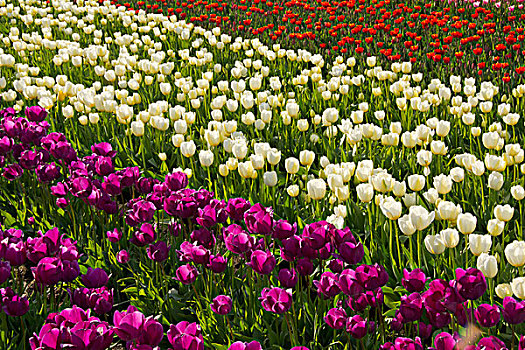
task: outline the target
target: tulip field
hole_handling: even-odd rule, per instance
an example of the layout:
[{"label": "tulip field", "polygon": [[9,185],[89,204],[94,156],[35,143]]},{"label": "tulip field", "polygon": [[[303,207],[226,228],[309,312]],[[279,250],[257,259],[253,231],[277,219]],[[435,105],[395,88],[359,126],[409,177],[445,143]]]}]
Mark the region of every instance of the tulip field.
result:
[{"label": "tulip field", "polygon": [[0,349],[19,350],[163,350],[318,350],[424,350],[525,350],[525,125],[525,1],[433,1],[351,0],[347,1],[193,0],[100,1],[94,0],[0,0]]}]

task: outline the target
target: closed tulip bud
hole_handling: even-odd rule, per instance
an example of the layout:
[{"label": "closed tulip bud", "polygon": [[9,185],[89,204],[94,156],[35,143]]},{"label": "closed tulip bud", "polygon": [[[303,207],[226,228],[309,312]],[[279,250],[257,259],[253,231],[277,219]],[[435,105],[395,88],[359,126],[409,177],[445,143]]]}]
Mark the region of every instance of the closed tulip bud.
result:
[{"label": "closed tulip bud", "polygon": [[280,162],[281,156],[281,152],[274,148],[267,152],[267,159],[268,163],[275,166],[276,165]]},{"label": "closed tulip bud", "polygon": [[426,180],[424,176],[423,175],[413,174],[415,175],[410,175],[408,178],[408,182],[409,188],[413,191],[419,191],[423,189],[425,185]]},{"label": "closed tulip bud", "polygon": [[224,177],[228,176],[229,172],[229,170],[226,164],[220,164],[219,167],[219,174]]},{"label": "closed tulip bud", "polygon": [[518,241],[516,240],[509,244],[505,248],[505,256],[507,260],[512,266],[516,267],[520,267],[525,265],[525,241]]},{"label": "closed tulip bud", "polygon": [[504,183],[504,179],[503,174],[502,174],[498,172],[492,172],[489,176],[488,183],[488,187],[496,191],[499,191],[502,187]]},{"label": "closed tulip bud", "polygon": [[450,170],[450,176],[453,181],[457,183],[462,182],[464,179],[464,175],[465,173],[463,169],[459,167],[455,167]]},{"label": "closed tulip bud", "polygon": [[371,201],[373,197],[374,193],[374,190],[372,185],[368,183],[364,183],[366,184],[360,184],[356,187],[357,195],[360,201],[367,203]]},{"label": "closed tulip bud", "polygon": [[196,150],[196,146],[193,140],[191,140],[182,143],[180,148],[181,150],[182,155],[188,158],[193,156],[194,155]]},{"label": "closed tulip bud", "polygon": [[290,174],[296,174],[299,170],[300,165],[299,164],[299,160],[295,159],[297,158],[290,157],[292,158],[287,158],[285,161],[285,167],[286,171]]},{"label": "closed tulip bud", "polygon": [[514,208],[507,204],[503,205],[497,205],[494,209],[494,214],[497,219],[501,221],[507,222],[511,220],[514,214]]},{"label": "closed tulip bud", "polygon": [[417,160],[418,164],[424,167],[428,167],[431,164],[432,160],[432,154],[430,151],[424,150],[420,150],[417,154]]},{"label": "closed tulip bud", "polygon": [[512,290],[511,285],[507,283],[504,283],[497,285],[495,289],[496,294],[499,298],[503,299],[506,297],[511,297],[513,293]]},{"label": "closed tulip bud", "polygon": [[445,249],[446,248],[442,239],[440,235],[429,235],[425,237],[424,242],[426,248],[431,254],[438,255],[443,253]]},{"label": "closed tulip bud", "polygon": [[397,197],[402,197],[405,195],[406,191],[406,185],[405,181],[400,182],[396,181],[394,181],[393,190],[394,195]]},{"label": "closed tulip bud", "polygon": [[436,134],[441,137],[446,137],[448,134],[450,130],[450,122],[448,121],[441,120],[437,123],[436,128]]},{"label": "closed tulip bud", "polygon": [[462,233],[467,235],[473,233],[476,227],[477,219],[473,214],[469,213],[464,213],[457,215],[457,220],[458,230]]},{"label": "closed tulip bud", "polygon": [[452,228],[443,229],[440,233],[442,240],[444,244],[447,248],[454,248],[458,245],[459,241],[459,234],[457,230]]},{"label": "closed tulip bud", "polygon": [[297,197],[299,193],[299,186],[297,185],[291,185],[287,188],[287,192],[290,197]]},{"label": "closed tulip bud", "polygon": [[486,253],[490,250],[492,243],[491,236],[489,235],[484,235],[473,234],[469,235],[469,247],[474,256],[478,256],[482,253]]},{"label": "closed tulip bud", "polygon": [[409,236],[413,235],[416,231],[416,229],[412,224],[410,220],[410,216],[408,214],[401,216],[398,220],[398,224],[400,229],[404,235]]},{"label": "closed tulip bud", "polygon": [[135,121],[131,123],[131,130],[134,136],[140,137],[144,135],[144,125],[142,121]]},{"label": "closed tulip bud", "polygon": [[480,136],[481,132],[481,128],[477,127],[473,127],[472,126],[471,131],[472,136],[476,137]]},{"label": "closed tulip bud", "polygon": [[319,200],[323,198],[325,196],[326,192],[326,182],[322,179],[314,179],[307,182],[307,189],[309,197],[315,200]]},{"label": "closed tulip bud", "polygon": [[263,180],[266,186],[270,187],[274,187],[277,183],[278,179],[277,177],[277,173],[274,171],[268,171],[270,172],[265,172],[263,176]]},{"label": "closed tulip bud", "polygon": [[514,199],[519,201],[525,198],[525,190],[521,185],[518,185],[511,187],[510,192],[511,190],[511,194]]},{"label": "closed tulip bud", "polygon": [[483,253],[478,257],[477,262],[477,268],[482,272],[485,277],[489,278],[493,278],[497,275],[498,271],[498,265],[496,257],[488,254],[487,253]]},{"label": "closed tulip bud", "polygon": [[158,156],[160,160],[164,162],[165,160],[166,162],[167,157],[166,153],[159,153]]},{"label": "closed tulip bud", "polygon": [[511,285],[512,291],[515,296],[520,299],[525,299],[525,277],[516,277],[518,278],[514,278],[511,282]]},{"label": "closed tulip bud", "polygon": [[313,162],[314,162],[315,158],[315,153],[311,151],[307,150],[304,150],[300,152],[299,158],[302,165],[310,167]]}]

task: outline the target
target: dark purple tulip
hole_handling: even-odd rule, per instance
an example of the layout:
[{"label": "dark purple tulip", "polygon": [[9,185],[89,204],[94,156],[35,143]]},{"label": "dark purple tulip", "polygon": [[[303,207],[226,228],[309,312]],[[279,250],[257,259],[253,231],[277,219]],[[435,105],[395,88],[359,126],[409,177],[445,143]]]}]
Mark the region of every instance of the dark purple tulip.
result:
[{"label": "dark purple tulip", "polygon": [[226,248],[234,253],[239,254],[244,253],[250,249],[254,243],[254,239],[247,233],[242,229],[242,227],[236,224],[233,224],[223,229],[223,234],[225,242]]},{"label": "dark purple tulip", "polygon": [[208,266],[214,273],[220,273],[224,272],[227,266],[227,259],[222,256],[220,256],[210,255]]},{"label": "dark purple tulip", "polygon": [[30,345],[32,350],[41,349],[57,349],[58,340],[60,336],[60,329],[56,327],[56,324],[49,323],[45,323],[38,334],[34,333],[33,336],[29,340]]},{"label": "dark purple tulip", "polygon": [[518,350],[525,350],[525,335],[522,335],[520,338],[520,340],[518,346]]},{"label": "dark purple tulip", "polygon": [[339,276],[339,280],[338,284],[342,292],[346,295],[352,297],[359,295],[364,292],[363,286],[356,281],[355,276],[355,271],[349,269],[345,269],[347,270],[343,270]]},{"label": "dark purple tulip", "polygon": [[367,323],[365,319],[361,316],[359,315],[355,315],[353,316],[348,318],[346,324],[346,330],[352,337],[356,339],[360,339],[364,337],[366,335],[367,331]]},{"label": "dark purple tulip", "polygon": [[458,304],[455,311],[454,315],[458,324],[464,327],[466,327],[469,320],[468,319],[469,317],[467,316],[466,307],[463,305],[465,304]]},{"label": "dark purple tulip", "polygon": [[135,182],[139,179],[140,175],[140,171],[138,167],[128,167],[123,169],[118,172],[121,178],[121,185],[124,187],[129,187],[133,186]]},{"label": "dark purple tulip", "polygon": [[129,260],[129,253],[125,250],[120,250],[117,254],[116,258],[118,263],[124,264],[128,262]]},{"label": "dark purple tulip", "polygon": [[511,297],[505,297],[502,304],[503,308],[503,317],[506,322],[513,325],[520,324],[525,322],[525,303],[522,301],[517,301]]},{"label": "dark purple tulip", "polygon": [[301,238],[298,236],[294,235],[282,241],[281,254],[282,259],[286,260],[287,261],[292,261],[296,260],[299,256],[300,254],[300,250]]},{"label": "dark purple tulip", "polygon": [[196,219],[197,223],[202,226],[207,228],[211,228],[217,224],[226,222],[228,216],[224,208],[226,204],[225,205],[224,201],[213,200],[210,204],[205,206],[203,209],[198,209],[198,215]]},{"label": "dark purple tulip", "polygon": [[313,264],[310,259],[306,258],[303,258],[298,260],[296,267],[297,272],[301,275],[303,276],[307,276],[313,273],[314,268]]},{"label": "dark purple tulip", "polygon": [[402,283],[403,287],[410,293],[417,292],[421,292],[424,288],[426,281],[426,277],[422,270],[418,268],[413,270],[410,272],[406,269],[403,270],[403,274]]},{"label": "dark purple tulip", "polygon": [[303,240],[308,246],[314,250],[320,249],[322,247],[328,242],[330,236],[332,236],[332,233],[335,229],[335,227],[325,221],[319,221],[306,225],[303,230],[302,236],[301,236]]},{"label": "dark purple tulip", "polygon": [[185,264],[187,265],[180,266],[176,271],[176,275],[175,279],[186,285],[192,284],[196,279],[199,273],[198,272],[196,268],[189,264]]},{"label": "dark purple tulip", "polygon": [[270,288],[264,288],[261,292],[261,296],[259,299],[264,309],[267,311],[279,314],[283,314],[289,310],[292,304],[292,297],[291,293],[283,289],[276,287]]},{"label": "dark purple tulip", "polygon": [[89,196],[91,194],[92,190],[92,184],[90,180],[88,178],[80,176],[73,179],[70,184],[70,192],[76,197],[81,198],[85,198]]},{"label": "dark purple tulip", "polygon": [[273,212],[272,208],[267,208],[263,207],[259,202],[249,209],[244,213],[244,218],[248,231],[254,234],[260,234],[264,235],[271,234],[273,229]]},{"label": "dark purple tulip", "polygon": [[395,339],[394,345],[394,349],[397,350],[423,350],[423,347],[421,341],[417,336],[415,340],[409,338],[405,338],[399,337]]},{"label": "dark purple tulip", "polygon": [[151,244],[147,249],[147,254],[150,259],[156,262],[162,262],[166,260],[167,260],[169,251],[171,247],[171,245],[166,245],[168,244],[164,241],[158,241],[158,242]]},{"label": "dark purple tulip", "polygon": [[496,305],[484,304],[480,304],[475,310],[475,315],[476,319],[482,327],[486,327],[488,328],[493,327],[500,321],[501,315],[500,308]]},{"label": "dark purple tulip", "polygon": [[369,305],[373,308],[376,308],[381,306],[384,302],[384,294],[382,288],[380,287],[373,291],[366,291],[364,294],[368,304]]},{"label": "dark purple tulip", "polygon": [[494,336],[490,336],[488,337],[482,338],[478,343],[475,349],[478,350],[507,350],[505,343],[496,337]]},{"label": "dark purple tulip", "polygon": [[446,332],[442,332],[435,337],[434,344],[436,350],[454,350],[454,349],[456,345],[456,341],[452,335]]},{"label": "dark purple tulip", "polygon": [[283,287],[288,288],[294,288],[296,285],[298,281],[298,276],[294,268],[287,269],[285,268],[279,271],[278,276],[279,281]]},{"label": "dark purple tulip", "polygon": [[337,273],[341,273],[343,270],[345,262],[340,259],[333,259],[329,261],[328,266],[328,267],[332,272]]},{"label": "dark purple tulip", "polygon": [[344,309],[342,308],[333,308],[328,311],[329,312],[325,315],[324,320],[328,325],[330,327],[334,329],[341,329],[345,327],[348,318],[346,313]]},{"label": "dark purple tulip", "polygon": [[140,177],[135,184],[135,187],[139,193],[144,194],[148,194],[152,192],[155,181],[154,179],[145,177]]},{"label": "dark purple tulip", "polygon": [[8,136],[4,136],[0,138],[0,153],[1,155],[5,155],[10,152],[12,147],[14,143],[14,140]]},{"label": "dark purple tulip", "polygon": [[182,231],[182,227],[180,223],[174,222],[173,222],[168,225],[168,230],[171,235],[175,237],[177,237],[179,236],[181,231]]},{"label": "dark purple tulip", "polygon": [[376,264],[372,265],[362,265],[358,266],[355,270],[355,276],[356,280],[368,290],[374,290],[385,285],[388,281],[389,277],[383,266]]},{"label": "dark purple tulip", "polygon": [[3,284],[11,275],[11,264],[7,261],[0,261],[0,284]]},{"label": "dark purple tulip", "polygon": [[111,144],[110,144],[106,142],[100,142],[102,143],[95,144],[91,146],[91,151],[96,154],[100,156],[108,156],[112,158],[116,155],[117,151],[113,150]]},{"label": "dark purple tulip", "polygon": [[105,192],[111,196],[116,196],[121,194],[122,190],[121,177],[115,173],[112,173],[108,175],[108,176],[104,178],[104,182],[102,183],[102,187]]},{"label": "dark purple tulip", "polygon": [[364,256],[364,246],[360,243],[355,244],[351,242],[345,242],[340,244],[338,248],[339,252],[339,257],[347,263],[350,264],[356,264],[360,263]]},{"label": "dark purple tulip", "polygon": [[274,238],[281,240],[283,240],[292,236],[296,234],[297,232],[297,223],[291,224],[288,221],[281,219],[277,221],[276,221],[274,225],[272,236]]},{"label": "dark purple tulip", "polygon": [[226,315],[230,313],[232,308],[232,302],[231,298],[225,295],[220,295],[216,297],[215,297],[210,305],[210,307],[214,313],[221,315]]},{"label": "dark purple tulip", "polygon": [[175,325],[170,325],[170,328],[167,333],[167,337],[170,344],[172,345],[174,350],[204,350],[204,343],[202,335],[201,327],[196,323],[190,323],[186,321],[182,321]]},{"label": "dark purple tulip", "polygon": [[105,287],[100,288],[79,288],[69,292],[72,305],[76,305],[82,308],[86,309],[91,308],[97,315],[102,315],[110,312],[113,307],[113,290],[109,290]]},{"label": "dark purple tulip", "polygon": [[330,272],[324,272],[321,276],[319,280],[314,280],[313,283],[317,290],[318,294],[322,295],[327,298],[332,298],[341,292],[341,291],[338,285],[338,276]]},{"label": "dark purple tulip", "polygon": [[98,288],[106,285],[109,279],[108,275],[104,269],[100,268],[94,268],[88,267],[86,274],[82,275],[81,279],[83,284],[88,288]]},{"label": "dark purple tulip", "polygon": [[29,302],[27,297],[21,297],[17,295],[13,295],[11,296],[6,296],[2,298],[2,309],[8,316],[15,317],[22,316],[28,312],[29,308]]},{"label": "dark purple tulip", "polygon": [[138,343],[142,345],[148,345],[154,347],[158,345],[161,341],[164,335],[164,331],[162,325],[151,316],[147,318],[144,321],[142,333],[138,339]]},{"label": "dark purple tulip", "polygon": [[47,116],[47,111],[43,108],[39,106],[30,106],[32,107],[27,107],[24,111],[24,113],[28,120],[34,122],[40,122],[44,120]]},{"label": "dark purple tulip", "polygon": [[401,298],[401,303],[399,309],[400,312],[406,322],[412,322],[420,319],[422,315],[423,309],[423,300],[420,294],[415,292],[409,295],[403,295]]},{"label": "dark purple tulip", "polygon": [[22,176],[24,170],[21,166],[15,163],[16,164],[11,164],[5,167],[2,176],[7,179],[7,180],[12,181]]},{"label": "dark purple tulip", "polygon": [[402,329],[405,322],[404,323],[403,317],[399,312],[399,310],[397,310],[393,319],[391,320],[390,325],[391,330],[395,332],[399,332]]},{"label": "dark purple tulip", "polygon": [[109,241],[115,243],[119,241],[122,237],[122,233],[117,230],[119,229],[116,228],[111,231],[107,231],[106,234]]},{"label": "dark purple tulip", "polygon": [[183,172],[174,172],[176,173],[167,174],[165,178],[165,183],[171,191],[177,191],[181,189],[186,188],[188,185],[188,179],[187,175]]},{"label": "dark purple tulip", "polygon": [[200,228],[200,229],[195,230],[191,233],[190,237],[191,241],[195,242],[195,241],[206,248],[210,249],[215,246],[216,241],[215,236],[215,235],[211,233],[208,229],[204,228]]},{"label": "dark purple tulip", "polygon": [[245,342],[237,341],[239,342],[235,342],[227,349],[230,350],[262,350],[262,348],[259,342],[255,341],[249,342],[251,343],[243,343]]},{"label": "dark purple tulip", "polygon": [[101,157],[98,157],[95,163],[95,169],[97,174],[101,176],[106,176],[114,172],[114,166],[111,157],[99,156]]},{"label": "dark purple tulip", "polygon": [[61,197],[66,197],[69,192],[69,190],[67,184],[60,182],[58,182],[55,186],[51,186],[51,191],[54,196]]},{"label": "dark purple tulip", "polygon": [[80,274],[80,268],[77,260],[66,260],[62,257],[62,267],[60,281],[65,282],[71,282],[75,280]]},{"label": "dark purple tulip", "polygon": [[429,324],[428,325],[422,322],[419,322],[418,325],[418,331],[419,337],[423,338],[421,339],[426,339],[430,337],[432,334],[432,326],[433,325]]},{"label": "dark purple tulip", "polygon": [[26,255],[26,244],[22,240],[15,242],[10,243],[5,247],[5,251],[3,253],[5,261],[6,260],[13,266],[19,266],[24,264],[27,258]]},{"label": "dark purple tulip", "polygon": [[484,276],[481,271],[475,268],[469,268],[466,270],[459,268],[456,271],[456,287],[460,295],[464,298],[470,300],[475,300],[482,296],[485,292],[487,288],[487,284]]},{"label": "dark purple tulip", "polygon": [[276,260],[270,251],[265,252],[261,250],[255,250],[251,255],[250,262],[249,264],[253,269],[256,272],[263,275],[267,275],[272,272],[276,265]]},{"label": "dark purple tulip", "polygon": [[362,293],[358,295],[347,299],[347,304],[353,311],[358,312],[358,313],[363,311],[369,306],[368,299],[366,293]]},{"label": "dark purple tulip", "polygon": [[145,223],[141,225],[139,230],[134,232],[130,240],[131,243],[139,247],[145,246],[155,241],[156,235],[155,228],[149,223]]},{"label": "dark purple tulip", "polygon": [[115,311],[113,318],[113,323],[115,327],[115,332],[120,339],[124,341],[131,341],[137,339],[142,333],[145,320],[145,316],[134,308],[130,306],[126,311],[121,312]]},{"label": "dark purple tulip", "polygon": [[249,209],[251,208],[251,206],[250,202],[242,198],[230,198],[226,206],[226,211],[227,213],[233,221],[243,221],[245,212]]},{"label": "dark purple tulip", "polygon": [[208,263],[210,255],[210,251],[204,247],[199,245],[197,245],[191,247],[190,255],[191,257],[191,261],[192,261],[197,264],[204,265]]},{"label": "dark purple tulip", "polygon": [[449,312],[445,311],[439,312],[429,308],[426,308],[428,318],[429,318],[430,323],[433,327],[438,329],[447,326],[451,321],[451,316]]},{"label": "dark purple tulip", "polygon": [[133,204],[132,213],[134,219],[139,223],[143,223],[151,221],[153,219],[156,209],[155,205],[151,202],[146,200],[139,200]]},{"label": "dark purple tulip", "polygon": [[32,270],[36,281],[41,284],[46,285],[54,285],[59,282],[61,278],[62,268],[62,263],[60,259],[56,258],[47,257],[40,260],[36,267]]}]

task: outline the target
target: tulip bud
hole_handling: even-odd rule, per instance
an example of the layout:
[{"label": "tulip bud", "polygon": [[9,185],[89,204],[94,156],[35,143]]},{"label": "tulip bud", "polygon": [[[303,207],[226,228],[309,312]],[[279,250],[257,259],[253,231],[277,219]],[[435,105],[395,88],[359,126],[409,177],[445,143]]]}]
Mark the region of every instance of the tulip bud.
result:
[{"label": "tulip bud", "polygon": [[514,214],[514,208],[507,204],[503,205],[497,205],[494,209],[494,214],[497,219],[501,221],[507,222],[511,220]]},{"label": "tulip bud", "polygon": [[477,268],[482,272],[485,277],[489,278],[493,278],[497,275],[498,271],[498,266],[497,261],[495,256],[489,255],[487,253],[483,253],[478,257],[477,262]]},{"label": "tulip bud", "polygon": [[474,215],[473,215],[469,213],[465,213],[463,214],[459,214],[457,218],[457,220],[458,230],[462,233],[467,235],[473,233],[476,227],[477,219]]},{"label": "tulip bud", "polygon": [[492,243],[491,236],[489,235],[484,235],[473,234],[469,235],[469,247],[473,255],[478,256],[482,253],[486,253],[490,250]]},{"label": "tulip bud", "polygon": [[497,285],[495,289],[496,294],[499,298],[503,299],[506,297],[511,297],[513,293],[512,290],[511,285],[507,283],[504,283]]},{"label": "tulip bud", "polygon": [[454,248],[458,245],[459,241],[459,235],[457,230],[452,228],[443,229],[440,233],[442,240],[444,244],[447,248]]},{"label": "tulip bud", "polygon": [[307,186],[308,195],[314,200],[318,200],[322,199],[325,195],[326,191],[326,184],[324,180],[322,179],[315,179],[308,181]]},{"label": "tulip bud", "polygon": [[425,237],[424,242],[426,248],[431,254],[438,255],[443,253],[445,249],[446,248],[442,239],[440,235],[429,235]]},{"label": "tulip bud", "polygon": [[364,183],[366,184],[360,184],[356,187],[357,195],[360,201],[367,203],[371,201],[374,194],[373,186],[368,183]]}]

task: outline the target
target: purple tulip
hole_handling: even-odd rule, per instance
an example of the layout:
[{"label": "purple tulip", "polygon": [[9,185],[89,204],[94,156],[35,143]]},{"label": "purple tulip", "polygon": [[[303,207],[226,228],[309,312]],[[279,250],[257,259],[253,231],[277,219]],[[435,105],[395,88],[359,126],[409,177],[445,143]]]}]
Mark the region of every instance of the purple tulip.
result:
[{"label": "purple tulip", "polygon": [[302,237],[306,244],[314,250],[320,249],[322,247],[328,242],[329,237],[333,235],[333,231],[335,230],[335,227],[325,221],[319,221],[306,225],[303,230]]},{"label": "purple tulip", "polygon": [[478,343],[476,347],[476,350],[507,350],[505,343],[496,337],[494,336],[490,336],[488,337],[482,338]]},{"label": "purple tulip", "polygon": [[404,269],[403,272],[402,284],[405,289],[410,293],[416,292],[420,292],[424,289],[426,281],[426,277],[421,269],[415,269],[410,272],[406,269]]},{"label": "purple tulip", "polygon": [[480,304],[475,310],[475,315],[476,319],[482,327],[486,327],[488,328],[493,327],[499,322],[501,317],[501,313],[500,308],[496,305],[484,304]]},{"label": "purple tulip", "polygon": [[270,288],[264,288],[261,292],[261,296],[259,299],[261,302],[263,308],[267,311],[279,314],[283,314],[289,310],[292,304],[292,297],[291,293],[283,289],[276,287]]},{"label": "purple tulip", "polygon": [[313,263],[312,263],[310,259],[306,258],[303,258],[298,260],[296,267],[298,273],[303,276],[307,276],[312,274],[314,269]]},{"label": "purple tulip", "polygon": [[346,330],[352,337],[356,339],[360,339],[364,337],[367,333],[367,323],[365,319],[363,319],[363,317],[359,315],[355,315],[353,316],[348,318],[346,324]]},{"label": "purple tulip", "polygon": [[259,202],[249,209],[244,213],[244,218],[248,231],[254,234],[260,234],[264,235],[271,234],[273,229],[273,212],[272,208],[267,208],[263,207]]},{"label": "purple tulip", "polygon": [[210,254],[211,254],[209,250],[202,246],[198,245],[193,246],[192,244],[190,254],[191,260],[195,263],[200,265],[204,265],[208,263],[209,261]]},{"label": "purple tulip", "polygon": [[348,317],[344,309],[342,308],[333,308],[328,311],[324,318],[324,320],[328,325],[328,326],[334,329],[340,329],[344,328],[347,322]]},{"label": "purple tulip", "polygon": [[109,278],[108,274],[101,268],[94,268],[88,267],[86,274],[82,275],[81,279],[83,284],[88,288],[97,288],[105,286],[108,282]]},{"label": "purple tulip", "polygon": [[428,325],[422,322],[419,322],[418,325],[418,331],[419,337],[423,338],[421,339],[426,339],[430,337],[432,335],[432,331],[433,329],[431,324],[428,324]]},{"label": "purple tulip", "polygon": [[174,172],[176,173],[167,174],[165,178],[165,183],[171,191],[177,191],[181,189],[186,188],[188,185],[188,179],[187,175],[183,172]]},{"label": "purple tulip", "polygon": [[254,239],[247,233],[242,229],[242,227],[236,224],[233,224],[223,229],[223,234],[225,242],[226,248],[234,253],[239,254],[244,253],[250,249],[254,243]]},{"label": "purple tulip", "polygon": [[288,221],[281,219],[277,221],[276,221],[274,225],[272,236],[274,238],[281,240],[283,240],[292,236],[296,234],[297,232],[297,223],[290,224]]},{"label": "purple tulip", "polygon": [[116,228],[111,231],[108,231],[106,232],[107,238],[109,241],[115,243],[121,240],[122,237],[122,233],[117,230],[119,229]]},{"label": "purple tulip", "polygon": [[153,219],[156,209],[155,205],[151,202],[146,200],[140,200],[134,203],[131,211],[131,215],[132,219],[138,223],[145,223],[150,221]]},{"label": "purple tulip", "polygon": [[227,349],[230,350],[262,350],[262,348],[259,342],[255,341],[249,342],[251,343],[243,343],[245,342],[237,341],[239,342],[235,342]]},{"label": "purple tulip", "polygon": [[518,350],[525,350],[525,335],[522,335],[520,338],[520,340],[518,346]]},{"label": "purple tulip", "polygon": [[522,301],[517,301],[511,297],[505,297],[502,304],[503,308],[503,317],[506,322],[513,325],[520,324],[525,322],[525,303]]},{"label": "purple tulip", "polygon": [[124,264],[128,262],[129,260],[129,253],[125,250],[120,250],[117,254],[116,258],[118,263]]},{"label": "purple tulip", "polygon": [[121,177],[115,173],[112,173],[108,175],[108,176],[104,178],[104,182],[102,184],[102,188],[105,192],[106,193],[111,196],[117,196],[121,194],[122,190]]},{"label": "purple tulip", "polygon": [[22,175],[24,171],[22,167],[20,165],[16,164],[11,164],[7,166],[6,166],[2,174],[3,177],[10,181],[12,181],[22,176]]},{"label": "purple tulip", "polygon": [[44,120],[47,116],[47,111],[43,108],[39,106],[31,106],[25,108],[24,113],[28,120],[34,122],[40,122]]},{"label": "purple tulip", "polygon": [[345,263],[345,262],[340,259],[333,259],[328,262],[328,267],[332,272],[337,273],[341,273],[343,270]]},{"label": "purple tulip", "polygon": [[332,298],[341,292],[341,291],[338,285],[338,276],[330,272],[324,272],[321,276],[319,280],[314,280],[313,283],[317,290],[318,294],[322,295],[326,298]]},{"label": "purple tulip", "polygon": [[142,334],[145,320],[145,316],[141,312],[137,311],[135,307],[131,306],[125,311],[121,312],[115,311],[113,318],[113,323],[115,327],[115,332],[120,339],[124,341],[131,341],[136,339]]},{"label": "purple tulip", "polygon": [[139,230],[134,232],[134,233],[130,239],[131,243],[139,247],[145,246],[155,241],[156,235],[155,228],[149,223],[145,223],[141,225]]},{"label": "purple tulip", "polygon": [[279,281],[283,287],[288,288],[294,288],[296,285],[298,281],[298,277],[296,271],[292,268],[288,269],[284,268],[279,271],[278,276]]},{"label": "purple tulip", "polygon": [[456,271],[456,287],[460,295],[464,298],[470,300],[475,300],[482,296],[485,292],[487,288],[487,284],[484,276],[481,271],[475,268],[469,268],[466,270],[459,268]]},{"label": "purple tulip", "polygon": [[214,313],[221,315],[226,315],[230,313],[232,308],[232,302],[231,298],[225,295],[220,295],[216,297],[215,297],[210,305],[210,307]]},{"label": "purple tulip", "polygon": [[409,295],[403,295],[401,298],[401,302],[399,310],[405,322],[412,322],[420,319],[422,315],[423,309],[423,299],[419,293],[415,292]]},{"label": "purple tulip", "polygon": [[151,316],[146,318],[143,325],[142,332],[137,342],[142,345],[147,345],[153,347],[157,346],[161,341],[164,335],[164,331],[162,325]]},{"label": "purple tulip", "polygon": [[456,341],[452,335],[446,332],[442,332],[435,337],[434,344],[436,350],[454,350],[454,349],[456,345]]},{"label": "purple tulip", "polygon": [[167,260],[169,251],[171,249],[171,245],[166,245],[168,244],[164,241],[158,241],[158,242],[151,244],[147,249],[147,254],[150,259],[156,262],[162,262],[166,260]]},{"label": "purple tulip", "polygon": [[69,292],[72,305],[76,305],[82,308],[86,309],[91,308],[97,315],[102,315],[110,312],[113,307],[113,290],[109,290],[105,287],[100,288],[79,288]]},{"label": "purple tulip", "polygon": [[44,285],[54,285],[60,281],[61,277],[62,268],[62,264],[61,260],[57,258],[44,258],[37,264],[36,268],[32,268],[33,274],[37,283]]},{"label": "purple tulip", "polygon": [[[80,274],[80,268],[77,260],[66,260],[62,257],[62,267],[60,281],[65,282],[71,282],[75,280]],[[63,255],[66,256],[66,254]]]},{"label": "purple tulip", "polygon": [[290,262],[295,260],[299,257],[300,253],[300,249],[301,239],[299,236],[294,235],[282,241],[281,253],[281,257],[283,260],[290,261]]},{"label": "purple tulip", "polygon": [[[14,317],[23,316],[28,312],[29,308],[29,302],[27,297],[21,297],[17,295],[9,295],[13,293],[7,293],[8,295],[3,297],[1,301],[2,306],[2,310],[9,316]],[[5,293],[0,293],[2,295]]]},{"label": "purple tulip", "polygon": [[170,328],[167,333],[167,337],[170,344],[172,345],[174,350],[204,350],[204,343],[202,335],[201,327],[196,323],[190,323],[186,321],[182,321],[175,325],[170,325]]},{"label": "purple tulip", "polygon": [[8,136],[4,136],[0,138],[0,154],[2,155],[6,155],[10,152],[12,147],[14,144],[14,140]]},{"label": "purple tulip", "polygon": [[196,268],[189,264],[185,264],[187,265],[180,266],[176,271],[176,275],[175,279],[186,285],[192,284],[196,279],[199,273],[198,272]]},{"label": "purple tulip", "polygon": [[220,256],[210,255],[209,261],[207,267],[208,267],[215,273],[221,273],[226,270],[227,264],[227,259],[222,256]]},{"label": "purple tulip", "polygon": [[50,163],[52,164],[39,164],[35,170],[37,176],[37,180],[40,182],[45,183],[49,183],[59,178],[60,176],[60,170],[58,166],[54,163]]},{"label": "purple tulip", "polygon": [[358,283],[355,277],[355,271],[350,269],[345,269],[347,270],[342,271],[339,277],[338,285],[342,292],[346,295],[352,297],[359,295],[365,291],[362,285]]},{"label": "purple tulip", "polygon": [[394,349],[397,350],[423,350],[423,347],[421,341],[417,336],[415,340],[409,338],[405,338],[399,337],[395,339],[394,345]]},{"label": "purple tulip", "polygon": [[362,265],[358,266],[355,270],[355,279],[367,290],[374,290],[385,285],[389,278],[388,274],[385,270],[383,266],[377,264],[373,265]]},{"label": "purple tulip", "polygon": [[11,264],[8,262],[10,261],[0,261],[0,285],[7,281],[11,275]]},{"label": "purple tulip", "polygon": [[360,263],[364,256],[364,246],[360,243],[355,244],[352,242],[345,242],[340,244],[338,248],[340,258],[344,261],[349,264],[356,264]]},{"label": "purple tulip", "polygon": [[276,266],[276,260],[270,251],[265,252],[261,250],[255,250],[251,255],[250,263],[249,264],[253,269],[253,270],[259,274],[266,275],[270,274]]},{"label": "purple tulip", "polygon": [[228,200],[228,202],[226,206],[226,211],[227,213],[233,221],[243,221],[244,219],[244,215],[247,210],[251,208],[251,206],[250,202],[242,198],[233,198]]}]

